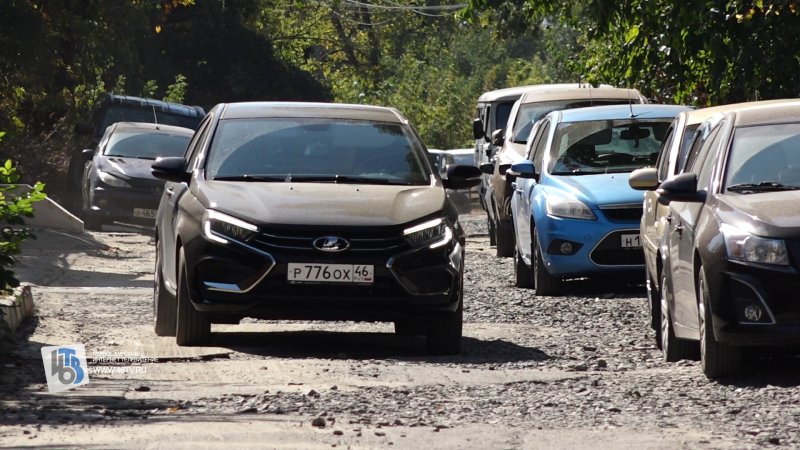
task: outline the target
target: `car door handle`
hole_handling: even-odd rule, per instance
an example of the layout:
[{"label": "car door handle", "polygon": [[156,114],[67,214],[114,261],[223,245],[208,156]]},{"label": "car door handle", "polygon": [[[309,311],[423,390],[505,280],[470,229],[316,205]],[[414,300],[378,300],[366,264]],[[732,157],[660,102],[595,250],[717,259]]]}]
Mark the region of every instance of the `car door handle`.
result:
[{"label": "car door handle", "polygon": [[672,221],[672,217],[671,215],[667,215],[666,217],[665,215],[665,220],[667,223],[671,223]]},{"label": "car door handle", "polygon": [[674,229],[679,235],[682,235],[684,228],[682,225],[679,224],[675,226]]},{"label": "car door handle", "polygon": [[170,197],[174,194],[174,190],[173,188],[169,188],[165,190],[168,197]]}]

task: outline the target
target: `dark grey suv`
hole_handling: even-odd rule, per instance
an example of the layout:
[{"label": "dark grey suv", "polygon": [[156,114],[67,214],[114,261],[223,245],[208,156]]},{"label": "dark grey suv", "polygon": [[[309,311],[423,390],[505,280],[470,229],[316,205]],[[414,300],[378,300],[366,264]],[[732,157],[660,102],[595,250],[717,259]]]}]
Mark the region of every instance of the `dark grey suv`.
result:
[{"label": "dark grey suv", "polygon": [[302,103],[241,103],[216,105],[203,120],[184,158],[162,158],[153,163],[153,175],[168,181],[157,215],[157,253],[155,298],[155,330],[158,335],[176,335],[178,345],[199,345],[209,342],[211,323],[236,323],[243,317],[308,320],[361,320],[394,322],[397,334],[426,334],[430,353],[459,353],[462,331],[464,237],[455,208],[447,198],[444,188],[463,188],[479,184],[480,171],[472,166],[450,165],[444,182],[431,165],[421,139],[403,116],[394,109],[373,106]]}]

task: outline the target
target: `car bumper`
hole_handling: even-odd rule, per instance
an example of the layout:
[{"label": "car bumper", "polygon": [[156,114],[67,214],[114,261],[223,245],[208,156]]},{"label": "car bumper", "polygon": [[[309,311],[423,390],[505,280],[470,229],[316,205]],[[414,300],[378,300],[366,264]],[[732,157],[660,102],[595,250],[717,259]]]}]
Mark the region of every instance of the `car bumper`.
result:
[{"label": "car bumper", "polygon": [[[602,273],[641,271],[644,267],[644,258],[641,246],[631,247],[622,247],[622,236],[639,235],[638,223],[616,223],[600,219],[590,221],[546,216],[535,221],[543,260],[547,269],[552,275],[570,277],[584,276]],[[565,254],[561,246],[568,242],[572,247],[572,252]]]},{"label": "car bumper", "polygon": [[[462,243],[455,238],[447,245],[433,249],[427,247],[414,249],[403,247],[392,251],[358,252],[350,250],[341,254],[327,254],[316,251],[289,251],[279,248],[272,248],[256,243],[245,244],[234,242],[224,245],[199,238],[185,246],[188,265],[191,298],[197,309],[214,314],[275,319],[316,320],[365,320],[390,321],[454,311],[458,308],[459,296],[453,294],[460,288],[464,251]],[[311,264],[339,264],[370,265],[374,267],[374,282],[367,284],[341,283],[298,284],[288,281],[288,263]]]},{"label": "car bumper", "polygon": [[161,197],[161,191],[164,185],[150,187],[146,189],[118,189],[103,187],[96,187],[92,189],[88,213],[109,220],[116,220],[147,223],[153,223],[155,219],[155,213],[158,208]]},{"label": "car bumper", "polygon": [[[718,341],[729,344],[743,346],[800,346],[800,301],[797,296],[800,291],[800,273],[793,267],[771,267],[764,265],[744,264],[726,261],[722,269],[709,285],[712,319],[715,335]],[[760,309],[760,315],[756,321],[753,313],[748,317],[746,311],[747,307]]]}]

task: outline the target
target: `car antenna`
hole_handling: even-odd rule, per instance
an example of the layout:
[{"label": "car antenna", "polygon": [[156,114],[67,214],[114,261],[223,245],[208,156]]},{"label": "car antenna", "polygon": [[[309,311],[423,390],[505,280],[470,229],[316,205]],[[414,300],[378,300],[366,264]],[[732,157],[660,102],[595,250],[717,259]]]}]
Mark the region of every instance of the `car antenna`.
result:
[{"label": "car antenna", "polygon": [[630,118],[634,118],[636,117],[633,110],[632,105],[631,89],[628,87],[629,108],[630,110]]},{"label": "car antenna", "polygon": [[152,105],[151,106],[153,112],[154,118],[154,123],[157,124],[158,124],[157,116],[156,112],[155,107],[156,106]]}]

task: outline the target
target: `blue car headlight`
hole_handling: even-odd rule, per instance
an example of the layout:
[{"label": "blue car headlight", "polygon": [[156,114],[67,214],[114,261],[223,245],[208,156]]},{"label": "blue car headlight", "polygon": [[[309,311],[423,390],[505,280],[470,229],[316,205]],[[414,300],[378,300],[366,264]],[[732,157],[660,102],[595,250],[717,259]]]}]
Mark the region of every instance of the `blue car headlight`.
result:
[{"label": "blue car headlight", "polygon": [[443,218],[440,218],[422,223],[404,230],[404,238],[409,244],[415,247],[427,245],[432,249],[440,247],[445,245],[451,241],[453,237],[453,232],[451,228]]},{"label": "blue car headlight", "polygon": [[722,224],[720,228],[723,234],[728,258],[737,261],[782,265],[789,265],[787,249],[784,240],[759,237],[746,232],[731,225],[726,224]]},{"label": "blue car headlight", "polygon": [[109,172],[98,170],[97,174],[100,180],[105,184],[109,186],[121,188],[128,188],[132,186],[120,177],[113,174]]},{"label": "blue car headlight", "polygon": [[559,195],[548,195],[545,202],[548,215],[556,217],[586,220],[596,220],[596,217],[588,206],[576,198]]},{"label": "blue car headlight", "polygon": [[216,243],[226,244],[233,240],[241,242],[247,242],[257,234],[258,226],[215,210],[208,210],[203,214],[202,221],[203,236],[207,239]]}]

